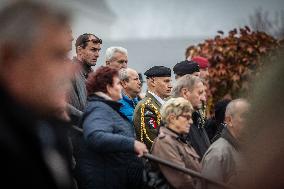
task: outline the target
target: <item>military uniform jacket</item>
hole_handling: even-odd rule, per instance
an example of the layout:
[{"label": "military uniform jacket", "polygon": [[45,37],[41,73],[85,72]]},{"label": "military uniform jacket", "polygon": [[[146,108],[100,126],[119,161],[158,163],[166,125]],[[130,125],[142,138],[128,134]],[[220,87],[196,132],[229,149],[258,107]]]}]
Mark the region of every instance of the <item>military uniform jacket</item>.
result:
[{"label": "military uniform jacket", "polygon": [[138,140],[146,144],[147,148],[150,150],[154,140],[157,136],[161,121],[160,110],[161,105],[158,101],[153,95],[148,92],[147,91],[145,98],[140,101],[137,105],[134,111],[134,116],[133,121],[135,129],[137,140]]}]

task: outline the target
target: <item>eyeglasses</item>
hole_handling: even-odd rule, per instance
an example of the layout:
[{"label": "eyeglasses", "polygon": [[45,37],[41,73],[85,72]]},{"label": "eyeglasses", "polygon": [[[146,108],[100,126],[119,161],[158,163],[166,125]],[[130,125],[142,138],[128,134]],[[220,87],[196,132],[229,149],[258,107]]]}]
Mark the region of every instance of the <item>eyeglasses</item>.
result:
[{"label": "eyeglasses", "polygon": [[179,116],[186,118],[188,120],[189,120],[193,117],[190,115],[185,115],[183,114]]}]

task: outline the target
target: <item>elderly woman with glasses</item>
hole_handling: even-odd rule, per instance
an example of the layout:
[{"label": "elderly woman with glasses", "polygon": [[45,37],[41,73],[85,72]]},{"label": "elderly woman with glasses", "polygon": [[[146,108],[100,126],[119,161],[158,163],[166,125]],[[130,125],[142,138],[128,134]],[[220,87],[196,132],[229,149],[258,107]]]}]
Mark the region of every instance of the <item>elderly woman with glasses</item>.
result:
[{"label": "elderly woman with glasses", "polygon": [[90,74],[87,80],[86,85],[88,92],[88,103],[82,119],[82,123],[85,142],[85,145],[80,154],[77,161],[78,181],[79,188],[92,189],[102,188],[107,189],[117,188],[116,189],[136,188],[140,187],[135,185],[142,181],[142,169],[143,165],[136,156],[142,156],[147,150],[145,145],[135,139],[135,135],[134,128],[127,118],[119,111],[121,104],[117,101],[121,99],[121,91],[122,87],[119,79],[118,70],[107,67],[100,67],[95,72]]},{"label": "elderly woman with glasses", "polygon": [[[162,106],[161,111],[161,116],[165,127],[161,127],[159,136],[155,140],[152,149],[152,154],[161,158],[172,162],[180,166],[199,172],[201,171],[201,167],[199,163],[199,157],[193,148],[186,141],[184,135],[188,133],[190,129],[190,124],[192,124],[192,119],[191,117],[193,109],[190,102],[183,98],[179,97],[180,98],[171,98]],[[195,188],[196,184],[196,180],[190,176],[183,173],[162,165],[158,165],[159,169],[168,182],[172,189],[173,188],[183,189],[184,188],[190,189],[191,188]]]}]

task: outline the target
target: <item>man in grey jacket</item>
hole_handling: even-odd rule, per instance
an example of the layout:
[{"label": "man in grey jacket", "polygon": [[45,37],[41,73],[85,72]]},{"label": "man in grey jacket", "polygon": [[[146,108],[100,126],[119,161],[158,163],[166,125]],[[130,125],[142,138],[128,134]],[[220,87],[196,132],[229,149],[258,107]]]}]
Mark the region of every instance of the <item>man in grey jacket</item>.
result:
[{"label": "man in grey jacket", "polygon": [[[248,112],[250,104],[246,100],[242,99],[235,99],[229,103],[226,109],[225,118],[226,127],[223,130],[221,137],[209,147],[202,160],[202,175],[213,180],[223,182],[227,184],[233,184],[233,180],[238,173],[237,167],[238,167],[240,160],[239,142],[238,140],[243,129],[245,125],[245,116]],[[207,187],[210,188],[215,188],[215,185],[208,184]]]},{"label": "man in grey jacket", "polygon": [[73,89],[70,94],[70,104],[69,109],[71,118],[73,124],[78,125],[81,118],[81,112],[83,112],[85,108],[87,100],[87,92],[85,84],[87,78],[89,73],[93,71],[92,66],[95,66],[98,58],[99,58],[99,53],[101,49],[102,41],[101,39],[93,34],[86,33],[81,35],[77,38],[75,43],[76,51],[77,56],[73,59],[74,64],[80,65],[80,70],[76,73],[75,78],[73,82]]}]

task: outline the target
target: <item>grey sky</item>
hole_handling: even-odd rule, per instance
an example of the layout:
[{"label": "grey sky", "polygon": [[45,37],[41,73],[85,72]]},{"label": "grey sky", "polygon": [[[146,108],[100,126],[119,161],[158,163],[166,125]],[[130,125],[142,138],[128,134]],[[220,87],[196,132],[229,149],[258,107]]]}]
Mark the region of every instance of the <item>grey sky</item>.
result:
[{"label": "grey sky", "polygon": [[255,9],[261,7],[265,10],[269,11],[271,16],[277,11],[283,9],[284,5],[284,0],[197,0],[142,0],[107,0],[108,5],[117,17],[116,21],[112,26],[111,38],[121,40],[121,39],[138,38],[163,38],[168,37],[209,36],[215,35],[217,30],[229,31],[235,27],[242,26],[248,24],[249,15],[253,13]]}]

